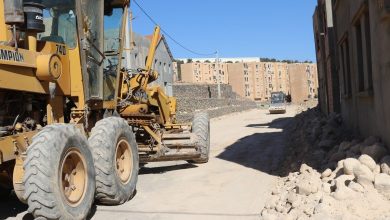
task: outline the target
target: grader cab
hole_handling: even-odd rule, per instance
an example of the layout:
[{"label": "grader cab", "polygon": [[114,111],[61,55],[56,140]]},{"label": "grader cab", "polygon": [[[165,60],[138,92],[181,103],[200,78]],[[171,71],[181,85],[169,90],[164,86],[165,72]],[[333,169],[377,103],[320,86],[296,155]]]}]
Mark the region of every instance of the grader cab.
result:
[{"label": "grader cab", "polygon": [[[209,121],[207,114],[202,113],[195,116],[192,124],[177,124],[176,119],[176,99],[167,96],[159,86],[150,86],[152,82],[158,78],[158,73],[153,70],[154,55],[159,36],[159,27],[156,28],[145,67],[135,72],[128,69],[123,60],[125,47],[123,42],[127,34],[129,0],[0,0],[0,190],[4,193],[14,190],[18,198],[29,205],[28,211],[37,218],[54,219],[85,219],[94,200],[102,204],[113,205],[122,204],[132,197],[137,181],[139,164],[157,161],[182,160],[197,163],[204,163],[208,161],[210,140]],[[113,19],[119,17],[119,31],[115,49],[104,46],[105,22],[111,25]]]}]

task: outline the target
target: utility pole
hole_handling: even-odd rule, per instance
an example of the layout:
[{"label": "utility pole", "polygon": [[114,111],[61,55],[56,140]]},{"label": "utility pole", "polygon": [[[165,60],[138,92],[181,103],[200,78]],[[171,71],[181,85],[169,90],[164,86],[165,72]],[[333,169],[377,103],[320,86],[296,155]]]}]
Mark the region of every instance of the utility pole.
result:
[{"label": "utility pole", "polygon": [[217,79],[217,83],[218,95],[218,99],[221,99],[221,87],[220,83],[221,85],[220,78],[219,63],[219,55],[217,50],[216,52],[216,65],[217,77],[216,75]]}]

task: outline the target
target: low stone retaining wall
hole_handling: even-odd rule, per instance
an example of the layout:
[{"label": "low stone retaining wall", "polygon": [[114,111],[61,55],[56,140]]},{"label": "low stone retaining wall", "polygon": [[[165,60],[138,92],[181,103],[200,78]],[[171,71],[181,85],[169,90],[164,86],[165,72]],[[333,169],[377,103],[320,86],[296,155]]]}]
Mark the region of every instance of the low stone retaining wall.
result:
[{"label": "low stone retaining wall", "polygon": [[[206,99],[213,98],[218,98],[218,86],[216,85],[202,84],[187,84],[182,83],[178,84],[174,84],[173,87],[173,94],[182,98],[191,98],[195,97],[200,99],[202,98]],[[222,84],[220,85],[221,89],[221,98],[224,99],[239,99],[239,96],[233,91],[231,85]]]},{"label": "low stone retaining wall", "polygon": [[257,106],[255,102],[247,99],[242,99],[235,93],[233,91],[230,85],[221,85],[221,99],[218,99],[217,85],[208,85],[186,84],[178,84],[173,86],[173,95],[177,98],[178,104],[177,118],[179,122],[188,122],[192,120],[194,114],[198,112],[207,111],[212,119],[213,118],[217,117],[235,112],[238,112],[256,108]]}]

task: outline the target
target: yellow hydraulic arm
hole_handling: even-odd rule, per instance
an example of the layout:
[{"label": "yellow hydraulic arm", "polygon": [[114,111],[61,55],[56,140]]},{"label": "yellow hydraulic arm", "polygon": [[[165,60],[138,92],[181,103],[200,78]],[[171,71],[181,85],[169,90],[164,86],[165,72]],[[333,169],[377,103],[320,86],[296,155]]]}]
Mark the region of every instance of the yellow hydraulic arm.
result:
[{"label": "yellow hydraulic arm", "polygon": [[137,92],[145,92],[147,95],[147,100],[142,100],[142,98],[138,98],[134,95],[132,99],[133,102],[141,104],[146,104],[149,106],[155,106],[159,108],[159,114],[164,125],[170,125],[175,122],[176,106],[176,99],[172,97],[167,96],[162,89],[158,86],[148,87],[148,84],[158,79],[159,74],[155,71],[152,68],[157,47],[160,40],[160,27],[156,26],[150,46],[145,68],[138,73],[129,80],[129,85],[123,82],[122,87],[122,97],[126,97],[128,92],[130,91],[134,94]]},{"label": "yellow hydraulic arm", "polygon": [[132,91],[142,89],[140,90],[146,91],[147,89],[147,85],[152,82],[156,80],[158,78],[158,74],[157,72],[152,70],[152,67],[155,54],[157,45],[159,41],[160,35],[160,27],[156,26],[151,43],[147,59],[145,68],[141,73],[134,77],[130,80],[130,88]]}]

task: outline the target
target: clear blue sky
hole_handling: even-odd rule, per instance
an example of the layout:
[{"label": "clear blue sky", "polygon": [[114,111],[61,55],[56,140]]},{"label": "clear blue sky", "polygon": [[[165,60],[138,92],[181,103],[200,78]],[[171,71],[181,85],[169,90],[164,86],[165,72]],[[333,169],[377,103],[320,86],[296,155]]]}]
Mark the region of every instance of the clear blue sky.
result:
[{"label": "clear blue sky", "polygon": [[[312,18],[317,0],[243,0],[239,1],[225,0],[138,0],[137,2],[173,37],[190,49],[203,53],[211,53],[218,49],[221,57],[266,57],[279,59],[308,60],[315,61],[315,55]],[[152,33],[154,25],[139,9],[132,1],[133,14],[136,18],[133,23],[134,31],[144,35]],[[168,39],[170,47],[175,58],[200,57],[186,51]]]}]

